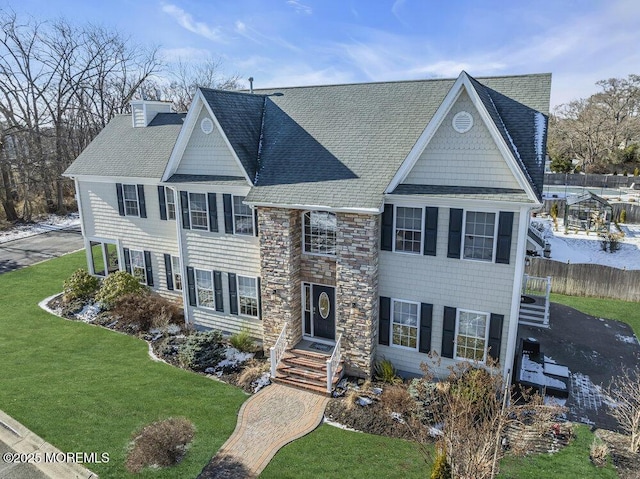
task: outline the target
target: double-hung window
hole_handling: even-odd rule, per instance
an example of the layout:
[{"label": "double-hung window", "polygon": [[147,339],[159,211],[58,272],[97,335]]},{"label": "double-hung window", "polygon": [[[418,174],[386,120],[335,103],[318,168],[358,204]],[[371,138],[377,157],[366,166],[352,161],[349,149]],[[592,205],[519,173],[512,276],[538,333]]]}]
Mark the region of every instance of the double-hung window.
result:
[{"label": "double-hung window", "polygon": [[422,241],[422,226],[423,208],[401,207],[396,207],[395,222],[395,251],[420,254]]},{"label": "double-hung window", "polygon": [[483,362],[486,358],[487,339],[489,320],[489,314],[485,313],[463,310],[458,310],[458,315],[456,329],[455,355],[457,359],[465,359]]},{"label": "double-hung window", "polygon": [[418,344],[418,324],[419,304],[407,301],[393,300],[391,320],[392,324],[392,345],[401,346],[416,349]]},{"label": "double-hung window", "polygon": [[318,211],[304,212],[303,223],[304,252],[313,254],[336,255],[336,243],[337,219],[334,213]]},{"label": "double-hung window", "polygon": [[167,219],[171,220],[175,220],[176,216],[176,207],[175,194],[172,188],[164,188],[165,193],[166,203]]},{"label": "double-hung window", "polygon": [[233,196],[233,207],[234,229],[234,234],[249,235],[254,235],[254,224],[253,211],[250,206],[243,204],[245,197],[241,196]]},{"label": "double-hung window", "polygon": [[464,259],[469,259],[493,262],[494,252],[494,245],[496,225],[496,213],[467,211],[465,219],[464,242],[464,246],[463,255]]},{"label": "double-hung window", "polygon": [[173,279],[173,284],[174,290],[182,291],[182,276],[181,271],[180,258],[176,256],[171,256],[172,273]]},{"label": "double-hung window", "polygon": [[241,315],[256,317],[258,317],[258,297],[259,293],[256,278],[237,276],[238,288],[239,311]]},{"label": "double-hung window", "polygon": [[206,194],[202,193],[189,193],[189,207],[191,223],[191,229],[208,230],[209,228],[208,219],[207,198]]},{"label": "double-hung window", "polygon": [[146,268],[145,265],[144,252],[142,251],[130,249],[129,251],[131,268],[131,273],[140,283],[147,284]]},{"label": "double-hung window", "polygon": [[214,287],[212,270],[210,271],[195,269],[195,283],[197,302],[197,306],[215,309],[214,296]]},{"label": "double-hung window", "polygon": [[128,216],[139,216],[139,200],[138,198],[137,185],[123,184],[122,187],[124,205],[125,215]]}]

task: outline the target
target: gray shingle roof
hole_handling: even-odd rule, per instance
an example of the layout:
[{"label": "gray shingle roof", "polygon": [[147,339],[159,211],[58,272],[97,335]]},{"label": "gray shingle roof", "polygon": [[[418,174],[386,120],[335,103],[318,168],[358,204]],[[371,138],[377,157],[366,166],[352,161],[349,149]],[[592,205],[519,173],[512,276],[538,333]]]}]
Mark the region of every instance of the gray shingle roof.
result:
[{"label": "gray shingle roof", "polygon": [[[269,95],[266,101],[260,167],[256,184],[247,197],[248,203],[325,206],[339,208],[358,208],[377,209],[381,206],[385,189],[431,119],[456,80],[430,80],[257,90],[257,94]],[[507,128],[518,128],[526,118],[525,112],[535,110],[548,114],[550,86],[550,74],[478,78],[483,96],[491,93],[494,104],[492,117],[499,114]],[[525,132],[521,135],[511,134],[521,156],[533,148],[534,139]],[[513,101],[504,101],[498,94],[508,95]],[[530,166],[523,160],[525,170]]]},{"label": "gray shingle roof", "polygon": [[96,137],[69,167],[64,174],[71,176],[85,175],[117,177],[128,177],[161,178],[183,123],[184,114],[168,113],[158,113],[147,127],[132,128],[131,115],[117,115],[109,123]]},{"label": "gray shingle roof", "polygon": [[262,118],[265,98],[258,95],[249,95],[238,92],[201,88],[202,93],[213,112],[249,177],[253,182],[258,168],[258,153],[262,124]]},{"label": "gray shingle roof", "polygon": [[476,200],[533,203],[523,190],[519,189],[458,186],[426,185],[399,184],[393,192],[393,195],[408,195],[443,198],[454,199],[467,199]]}]

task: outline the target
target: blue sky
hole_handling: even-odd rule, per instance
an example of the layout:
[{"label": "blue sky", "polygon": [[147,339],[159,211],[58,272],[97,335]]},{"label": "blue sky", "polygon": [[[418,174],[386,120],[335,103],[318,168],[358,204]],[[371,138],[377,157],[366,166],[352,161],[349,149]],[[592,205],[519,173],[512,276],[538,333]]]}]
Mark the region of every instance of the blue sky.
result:
[{"label": "blue sky", "polygon": [[168,60],[179,58],[188,61],[209,56],[221,59],[226,74],[239,74],[243,79],[254,76],[256,88],[284,86],[447,77],[456,77],[463,69],[474,76],[551,72],[553,76],[552,106],[597,92],[596,80],[640,72],[640,0],[539,0],[535,1],[461,0],[438,1],[434,0],[158,0],[24,0],[16,1],[0,0],[0,8],[10,8],[20,15],[29,15],[41,20],[63,17],[80,24],[89,22],[115,28],[140,43],[158,46]]}]

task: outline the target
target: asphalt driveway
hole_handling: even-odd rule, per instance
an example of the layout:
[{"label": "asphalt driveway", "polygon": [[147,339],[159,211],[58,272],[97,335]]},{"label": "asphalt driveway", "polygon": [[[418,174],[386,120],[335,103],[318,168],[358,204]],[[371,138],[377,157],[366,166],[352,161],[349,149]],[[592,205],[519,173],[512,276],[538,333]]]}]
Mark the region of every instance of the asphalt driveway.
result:
[{"label": "asphalt driveway", "polygon": [[44,233],[28,237],[0,243],[0,274],[18,269],[77,250],[82,249],[84,245],[81,233],[80,226],[51,231]]},{"label": "asphalt driveway", "polygon": [[606,429],[616,430],[617,422],[607,414],[607,402],[610,402],[605,390],[613,377],[618,376],[623,369],[635,367],[640,362],[640,345],[630,326],[621,322],[590,316],[563,305],[552,303],[550,310],[550,329],[544,329],[531,326],[519,325],[518,338],[536,338],[540,343],[542,352],[560,364],[567,366],[571,372],[569,388],[569,397],[566,402],[568,419]]}]

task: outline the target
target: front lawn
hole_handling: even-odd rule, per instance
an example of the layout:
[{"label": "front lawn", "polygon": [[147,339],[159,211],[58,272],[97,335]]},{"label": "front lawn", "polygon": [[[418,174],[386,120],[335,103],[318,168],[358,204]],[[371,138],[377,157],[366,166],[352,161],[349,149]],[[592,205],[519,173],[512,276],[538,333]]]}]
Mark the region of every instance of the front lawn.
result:
[{"label": "front lawn", "polygon": [[240,389],[149,359],[145,341],[97,327],[61,319],[44,312],[37,305],[38,301],[62,290],[62,281],[79,267],[85,267],[85,255],[83,251],[14,272],[0,275],[0,348],[2,360],[0,371],[0,408],[64,452],[108,452],[111,460],[106,464],[86,464],[103,479],[131,477],[124,468],[124,458],[131,434],[141,426],[171,416],[184,416],[196,425],[196,435],[188,454],[179,466],[157,471],[147,470],[137,477],[171,478],[178,477],[196,477],[212,456],[233,431],[239,407],[247,397]]},{"label": "front lawn", "polygon": [[311,433],[285,447],[279,451],[260,476],[261,479],[270,479],[359,478],[428,478],[431,465],[426,464],[415,443],[405,440],[343,430],[329,425],[322,425]]},{"label": "front lawn", "polygon": [[604,299],[588,297],[569,296],[555,293],[552,293],[550,297],[551,301],[571,307],[586,314],[601,318],[617,320],[630,325],[634,331],[636,337],[640,338],[640,303],[634,302],[611,299]]}]

